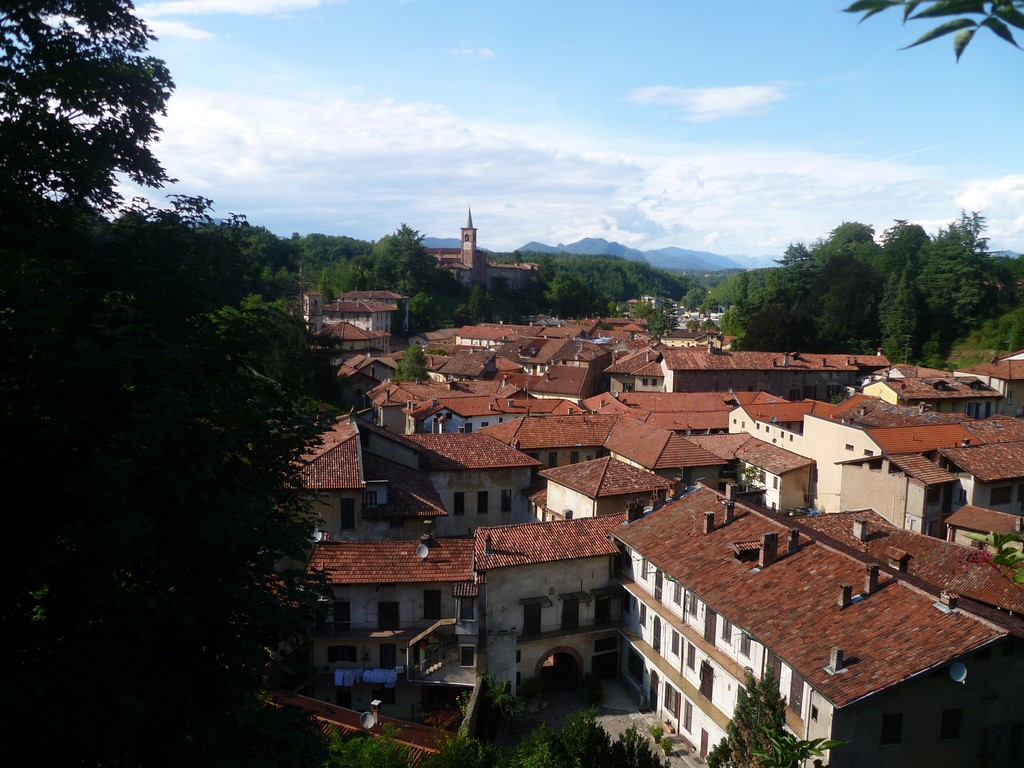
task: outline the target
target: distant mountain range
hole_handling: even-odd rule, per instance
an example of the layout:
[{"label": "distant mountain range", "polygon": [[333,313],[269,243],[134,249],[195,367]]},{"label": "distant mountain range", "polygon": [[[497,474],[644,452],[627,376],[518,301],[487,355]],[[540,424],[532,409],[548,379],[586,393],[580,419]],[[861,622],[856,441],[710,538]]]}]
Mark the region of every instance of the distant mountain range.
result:
[{"label": "distant mountain range", "polygon": [[[682,270],[716,271],[724,269],[748,269],[775,266],[775,262],[768,257],[726,256],[709,252],[670,247],[646,251],[635,249],[600,238],[586,238],[573,243],[553,246],[532,240],[516,249],[522,253],[565,253],[585,255],[609,255],[649,264],[654,267]],[[428,247],[459,248],[460,242],[457,238],[439,238],[425,237],[422,243]]]}]

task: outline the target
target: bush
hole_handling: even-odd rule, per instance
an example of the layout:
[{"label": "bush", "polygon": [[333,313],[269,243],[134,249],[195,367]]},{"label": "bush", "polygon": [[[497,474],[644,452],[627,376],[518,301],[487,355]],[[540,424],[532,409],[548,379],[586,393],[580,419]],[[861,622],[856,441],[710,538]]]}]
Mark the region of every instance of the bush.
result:
[{"label": "bush", "polygon": [[520,690],[522,698],[528,702],[531,702],[542,694],[543,690],[543,686],[541,680],[534,677],[529,677],[522,684]]},{"label": "bush", "polygon": [[592,673],[585,674],[581,681],[584,693],[590,706],[599,706],[603,704],[604,698],[603,686],[599,678]]},{"label": "bush", "polygon": [[649,732],[655,743],[660,743],[664,735],[664,728],[658,725],[649,727]]},{"label": "bush", "polygon": [[673,747],[673,743],[670,738],[665,737],[660,740],[659,745],[665,755],[669,755],[672,751]]}]

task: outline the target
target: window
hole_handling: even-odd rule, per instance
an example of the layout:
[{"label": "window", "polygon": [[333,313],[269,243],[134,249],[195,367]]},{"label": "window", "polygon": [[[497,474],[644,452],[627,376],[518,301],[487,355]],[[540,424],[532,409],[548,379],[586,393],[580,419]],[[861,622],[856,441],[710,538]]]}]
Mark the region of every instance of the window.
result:
[{"label": "window", "polygon": [[561,625],[561,629],[572,629],[579,627],[579,600],[575,598],[563,598]]},{"label": "window", "polygon": [[926,496],[926,503],[931,504],[938,503],[941,499],[941,494],[942,488],[938,485],[927,487]]},{"label": "window", "polygon": [[475,667],[475,647],[470,645],[466,646],[460,646],[460,667]]},{"label": "window", "polygon": [[475,620],[475,598],[471,597],[461,597],[459,605],[459,619],[463,621],[471,621]]},{"label": "window", "polygon": [[694,616],[697,616],[698,603],[697,596],[693,591],[687,593],[687,603],[686,612]]},{"label": "window", "polygon": [[732,623],[728,620],[723,617],[723,620],[721,630],[721,638],[727,642],[731,642],[733,627]]},{"label": "window", "polygon": [[467,433],[472,433],[473,429],[473,425],[472,422],[466,421],[464,425],[464,432]]},{"label": "window", "polygon": [[328,655],[327,659],[329,663],[336,662],[355,662],[357,658],[357,651],[356,646],[346,645],[334,645],[327,648]]},{"label": "window", "polygon": [[812,721],[817,722],[818,718],[818,710],[817,706],[812,705],[811,708],[810,714]]},{"label": "window", "polygon": [[751,654],[751,636],[746,632],[742,632],[740,642],[740,653],[745,657],[749,658]]},{"label": "window", "polygon": [[991,489],[990,496],[990,505],[1000,505],[1009,503],[1011,499],[1012,486],[1005,486],[1003,487],[995,488]]},{"label": "window", "polygon": [[611,620],[611,596],[607,594],[604,594],[595,596],[595,602],[594,619],[595,623],[607,622]]},{"label": "window", "polygon": [[570,452],[570,463],[572,464],[579,463],[580,457],[579,451],[574,450]]},{"label": "window", "polygon": [[489,421],[482,421],[481,424],[481,428],[488,427],[489,425]]},{"label": "window", "polygon": [[682,593],[682,587],[680,582],[675,582],[673,590],[673,602],[677,605],[681,605]]},{"label": "window", "polygon": [[524,627],[523,634],[529,635],[539,633],[541,625],[541,604],[527,604],[523,606],[524,612]]},{"label": "window", "polygon": [[845,450],[851,452],[855,451],[854,450],[854,446],[851,444],[845,444]]},{"label": "window", "polygon": [[437,620],[441,618],[441,590],[424,590],[423,595],[423,618],[429,620]]},{"label": "window", "polygon": [[638,652],[631,648],[627,663],[627,672],[632,679],[638,683],[642,683],[643,679],[643,662],[642,658]]},{"label": "window", "polygon": [[374,507],[378,506],[377,491],[363,491],[363,507]]},{"label": "window", "polygon": [[383,643],[379,646],[380,668],[385,669],[394,669],[396,665],[397,655],[397,645],[390,643]]},{"label": "window", "polygon": [[954,739],[959,738],[962,715],[962,709],[956,708],[954,709],[946,709],[942,711],[940,731],[939,739]]},{"label": "window", "polygon": [[671,650],[674,655],[678,656],[680,651],[680,635],[674,628],[671,632]]},{"label": "window", "polygon": [[594,653],[617,651],[618,647],[618,641],[617,637],[613,636],[612,637],[602,638],[595,640],[594,645]]},{"label": "window", "polygon": [[501,492],[501,506],[500,508],[501,512],[511,512],[512,508],[512,489],[503,489]]},{"label": "window", "polygon": [[678,718],[679,712],[679,708],[680,694],[666,680],[664,687],[664,693],[665,709]]},{"label": "window", "polygon": [[899,744],[901,741],[902,717],[902,713],[893,713],[889,714],[883,714],[880,739],[880,744],[884,745],[891,744]]},{"label": "window", "polygon": [[794,672],[791,674],[790,689],[790,693],[788,701],[789,709],[799,717],[802,717],[802,703],[804,680]]},{"label": "window", "polygon": [[710,701],[713,700],[714,672],[713,668],[709,661],[706,660],[702,662],[700,670],[700,678],[699,693]]},{"label": "window", "polygon": [[553,452],[548,452],[548,468],[554,468],[558,466],[557,457],[557,453]]},{"label": "window", "polygon": [[705,614],[704,639],[713,644],[715,643],[717,613],[709,607],[706,607]]},{"label": "window", "polygon": [[692,733],[693,704],[688,700],[684,700],[684,711],[683,726],[686,731]]},{"label": "window", "polygon": [[488,510],[488,491],[477,491],[477,514],[487,514]]},{"label": "window", "polygon": [[642,627],[646,627],[647,617],[647,608],[646,604],[641,602],[639,605],[639,623]]},{"label": "window", "polygon": [[396,630],[400,629],[399,623],[399,603],[391,601],[382,601],[378,603],[378,630]]},{"label": "window", "polygon": [[695,671],[696,651],[695,646],[691,643],[687,643],[687,656],[686,663],[688,668]]},{"label": "window", "polygon": [[340,505],[339,526],[340,530],[351,530],[355,528],[355,500],[350,498],[341,498]]},{"label": "window", "polygon": [[465,493],[460,491],[454,493],[453,502],[453,515],[465,515]]}]

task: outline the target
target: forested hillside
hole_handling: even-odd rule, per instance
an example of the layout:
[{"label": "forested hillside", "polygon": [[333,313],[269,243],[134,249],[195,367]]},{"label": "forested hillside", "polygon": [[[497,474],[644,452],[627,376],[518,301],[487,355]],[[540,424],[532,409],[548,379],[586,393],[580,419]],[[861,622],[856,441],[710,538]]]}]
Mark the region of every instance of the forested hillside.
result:
[{"label": "forested hillside", "polygon": [[723,331],[738,336],[736,347],[751,350],[795,350],[817,352],[870,352],[880,346],[891,360],[917,362],[943,367],[952,355],[965,354],[959,345],[968,340],[966,362],[999,350],[1015,349],[1024,344],[1024,313],[1019,282],[1024,271],[1023,259],[988,256],[982,216],[964,214],[931,238],[919,225],[899,221],[877,238],[870,226],[846,222],[812,245],[792,244],[779,259],[779,268],[735,274],[710,291],[708,302],[732,307],[723,319]]}]

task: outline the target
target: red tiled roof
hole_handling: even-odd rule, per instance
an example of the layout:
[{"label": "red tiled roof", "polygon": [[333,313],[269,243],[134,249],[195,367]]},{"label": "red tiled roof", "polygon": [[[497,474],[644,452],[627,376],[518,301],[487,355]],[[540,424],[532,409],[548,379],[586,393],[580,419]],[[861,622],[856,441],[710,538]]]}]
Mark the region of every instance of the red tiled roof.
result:
[{"label": "red tiled roof", "polygon": [[[600,556],[615,556],[619,551],[607,534],[625,521],[625,513],[600,517],[477,528],[474,554],[476,570],[481,571],[523,565]],[[490,539],[490,555],[486,552],[488,536]]]},{"label": "red tiled roof", "polygon": [[367,396],[378,406],[405,406],[408,401],[420,402],[442,397],[449,398],[461,396],[473,396],[490,395],[498,397],[509,397],[520,390],[516,387],[497,380],[477,380],[442,383],[432,382],[385,382],[378,385],[368,392]]},{"label": "red tiled roof", "polygon": [[753,437],[745,433],[728,434],[688,436],[687,439],[720,458],[724,461],[730,461],[735,460],[737,449]]},{"label": "red tiled roof", "polygon": [[321,490],[357,489],[365,487],[360,466],[360,455],[357,425],[347,418],[337,423],[321,436],[320,442],[302,457],[301,478],[303,488]]},{"label": "red tiled roof", "polygon": [[989,362],[969,367],[958,369],[959,372],[995,377],[1003,380],[1010,381],[1024,380],[1024,360],[1019,360],[1006,359],[1009,357],[1021,355],[1024,350],[1020,350],[1010,355],[995,359]]},{"label": "red tiled roof", "polygon": [[866,430],[867,435],[879,445],[884,452],[892,454],[927,452],[943,446],[954,446],[973,436],[961,424],[937,424],[908,427],[872,428]]},{"label": "red tiled roof", "polygon": [[798,356],[781,352],[717,351],[711,354],[702,349],[680,348],[665,348],[662,353],[668,369],[676,371],[695,370],[758,370],[789,369],[797,371],[855,371],[880,369],[890,365],[885,356],[833,354],[802,354]]},{"label": "red tiled roof", "polygon": [[657,490],[666,490],[671,486],[669,481],[649,471],[609,457],[601,458],[541,471],[540,475],[551,481],[574,489],[592,498],[597,498],[649,492]]},{"label": "red tiled roof", "polygon": [[946,524],[953,527],[984,533],[990,533],[1009,534],[1017,532],[1017,527],[1019,523],[1019,516],[1015,514],[997,511],[973,505],[965,505],[951,515],[946,520]]},{"label": "red tiled roof", "polygon": [[539,462],[498,440],[478,432],[465,434],[417,434],[403,436],[421,449],[421,468],[426,471],[451,471],[455,470],[524,467],[538,466]]},{"label": "red tiled roof", "polygon": [[964,447],[945,447],[940,449],[939,453],[967,472],[983,482],[989,482],[1024,477],[1024,442],[1013,442]]},{"label": "red tiled roof", "polygon": [[447,513],[434,487],[425,475],[405,466],[376,455],[367,453],[363,457],[365,477],[369,480],[388,480],[388,504],[376,512],[371,512],[369,508],[364,508],[362,513],[364,518],[432,517],[443,516]]},{"label": "red tiled roof", "polygon": [[901,470],[908,476],[920,482],[926,486],[937,485],[958,480],[956,476],[943,469],[923,455],[919,454],[890,454],[887,459]]},{"label": "red tiled roof", "polygon": [[448,376],[468,376],[481,377],[487,369],[493,368],[495,357],[494,351],[479,349],[470,349],[453,352],[445,356],[431,356],[431,362],[428,366],[428,370]]},{"label": "red tiled roof", "polygon": [[815,461],[753,437],[737,448],[736,457],[748,464],[756,466],[776,475],[781,475],[802,468],[814,465]]},{"label": "red tiled roof", "polygon": [[919,378],[906,377],[879,382],[890,389],[900,398],[909,402],[920,401],[970,399],[1000,399],[1004,396],[992,388],[971,377],[955,377],[949,374],[945,376],[931,376]]},{"label": "red tiled roof", "polygon": [[607,368],[605,373],[614,374],[637,375],[644,376],[662,376],[666,375],[660,364],[661,355],[658,351],[642,350],[618,360]]},{"label": "red tiled roof", "polygon": [[387,335],[386,332],[372,332],[358,327],[346,321],[328,324],[319,330],[315,332],[314,336],[334,339],[339,341],[370,340],[376,339]]},{"label": "red tiled roof", "polygon": [[416,554],[420,539],[395,541],[375,541],[371,542],[345,541],[317,542],[307,565],[307,573],[323,572],[331,585],[356,584],[465,581],[472,577],[473,540],[469,538],[437,538],[430,547],[428,556],[423,560]]},{"label": "red tiled roof", "polygon": [[374,300],[390,302],[409,299],[409,297],[402,294],[386,290],[368,290],[364,291],[347,291],[335,297],[339,300]]},{"label": "red tiled roof", "polygon": [[326,313],[357,314],[361,314],[379,312],[391,312],[396,311],[398,307],[395,303],[370,300],[353,300],[351,301],[336,301],[324,305],[322,310]]},{"label": "red tiled roof", "polygon": [[550,416],[538,419],[532,418],[520,418],[480,429],[474,434],[487,435],[524,451],[576,446],[589,447],[603,446],[612,428],[616,424],[617,417],[603,414],[582,414],[569,416]]},{"label": "red tiled roof", "polygon": [[819,401],[806,399],[798,402],[755,403],[743,406],[744,410],[750,417],[763,422],[770,422],[774,419],[780,423],[802,422],[805,416],[814,415],[826,418],[831,416],[836,406]]},{"label": "red tiled roof", "polygon": [[[899,684],[911,676],[950,661],[1001,638],[1007,633],[958,610],[946,614],[935,607],[935,599],[882,572],[877,592],[841,609],[836,605],[841,584],[864,584],[864,562],[801,536],[796,554],[786,555],[787,525],[737,502],[733,522],[725,526],[722,496],[704,487],[614,531],[614,535],[647,558],[649,562],[690,589],[716,611],[772,650],[839,708]],[[760,540],[763,533],[777,533],[779,558],[761,570],[732,557],[730,543]],[[825,671],[832,647],[842,647],[849,662],[845,674],[831,675]],[[714,513],[715,528],[705,536],[697,523],[707,511]]]},{"label": "red tiled roof", "polygon": [[551,365],[543,375],[515,374],[507,374],[508,382],[528,391],[556,394],[563,394],[578,397],[583,392],[588,379],[592,374],[590,367],[580,367],[560,365]]},{"label": "red tiled roof", "polygon": [[[966,598],[1019,613],[1024,610],[1024,585],[1017,584],[974,548],[898,528],[873,511],[858,511],[801,518],[803,525],[864,553],[874,561],[884,564],[888,562],[887,550],[894,549],[908,554],[907,573],[942,589],[955,592]],[[853,534],[853,521],[857,519],[867,520],[867,541],[861,541]]]},{"label": "red tiled roof", "polygon": [[[424,753],[438,751],[439,746],[452,736],[447,732],[424,725],[411,723],[382,715],[368,732],[374,736],[384,736],[386,729],[392,728],[397,729],[397,741],[409,746],[412,750],[411,761],[413,765],[418,764]],[[320,722],[348,733],[362,733],[367,732],[362,726],[360,720],[362,713],[308,697],[283,691],[273,691],[272,698],[279,704],[298,708],[313,715]]]},{"label": "red tiled roof", "polygon": [[722,463],[720,458],[674,432],[628,418],[620,418],[606,440],[605,447],[609,450],[652,470],[669,468],[676,469],[689,466],[714,466]]}]

